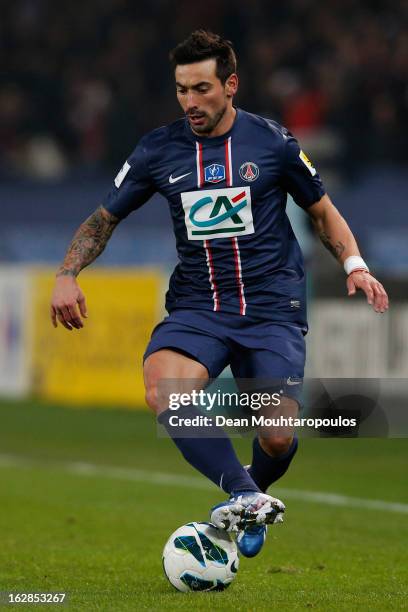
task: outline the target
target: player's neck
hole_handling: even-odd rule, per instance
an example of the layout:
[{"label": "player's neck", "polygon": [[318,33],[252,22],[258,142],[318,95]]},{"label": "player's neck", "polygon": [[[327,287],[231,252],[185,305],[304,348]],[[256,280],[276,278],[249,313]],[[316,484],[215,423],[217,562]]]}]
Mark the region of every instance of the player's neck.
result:
[{"label": "player's neck", "polygon": [[212,132],[206,135],[208,137],[214,137],[221,136],[226,133],[230,131],[234,123],[237,113],[236,109],[232,106],[227,108],[227,109],[222,118]]}]

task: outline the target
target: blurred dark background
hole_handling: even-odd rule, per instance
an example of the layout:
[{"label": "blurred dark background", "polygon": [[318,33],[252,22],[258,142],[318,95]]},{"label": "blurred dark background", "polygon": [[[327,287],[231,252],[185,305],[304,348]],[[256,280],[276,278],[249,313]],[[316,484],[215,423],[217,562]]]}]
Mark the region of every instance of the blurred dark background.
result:
[{"label": "blurred dark background", "polygon": [[[61,0],[17,0],[13,3],[1,1],[0,38],[0,197],[3,214],[0,232],[0,261],[59,261],[71,233],[86,214],[93,210],[142,133],[180,117],[167,53],[196,27],[209,28],[232,40],[238,55],[240,83],[237,105],[281,122],[295,133],[319,170],[331,195],[350,223],[370,263],[393,277],[408,274],[408,209],[406,201],[408,74],[408,1],[375,0],[291,0],[281,3],[258,0],[208,0],[204,3],[152,0],[142,4],[125,0],[88,0],[80,4]],[[168,217],[160,200],[129,219],[116,249],[109,249],[102,262],[114,263],[172,262],[174,250]],[[160,226],[163,232],[163,250],[159,253],[150,244]],[[299,222],[299,234],[308,234],[304,221]],[[134,239],[142,226],[143,235],[137,245]],[[333,269],[327,256],[323,268]],[[317,257],[314,264],[319,269],[321,258]],[[41,229],[33,237],[33,226]]]},{"label": "blurred dark background", "polygon": [[36,151],[55,156],[54,165],[71,166],[80,164],[115,167],[123,161],[123,155],[145,131],[172,120],[177,114],[172,77],[167,61],[168,51],[194,28],[209,27],[232,40],[238,53],[241,85],[237,103],[261,114],[272,116],[295,132],[314,133],[323,132],[339,146],[337,164],[348,170],[374,162],[407,162],[407,142],[408,4],[403,1],[384,1],[328,0],[324,3],[308,0],[291,0],[281,3],[258,0],[212,1],[199,3],[152,0],[142,5],[126,0],[88,0],[81,4],[64,1],[56,3],[49,0],[18,0],[13,3],[2,3],[0,34],[1,45],[0,134],[2,167],[26,173],[34,171]]}]

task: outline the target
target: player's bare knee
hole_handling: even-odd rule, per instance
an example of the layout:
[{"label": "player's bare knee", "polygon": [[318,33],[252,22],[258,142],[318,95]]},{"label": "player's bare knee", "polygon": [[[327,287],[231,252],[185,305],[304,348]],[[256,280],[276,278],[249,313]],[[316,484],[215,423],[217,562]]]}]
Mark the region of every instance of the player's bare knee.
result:
[{"label": "player's bare knee", "polygon": [[260,444],[264,451],[273,457],[277,457],[286,453],[289,449],[293,441],[293,437],[278,436],[280,437],[260,437]]},{"label": "player's bare knee", "polygon": [[145,400],[150,409],[157,414],[159,414],[165,410],[168,407],[164,405],[163,406],[160,400],[160,395],[158,391],[158,388],[156,384],[152,384],[150,385],[146,385]]}]

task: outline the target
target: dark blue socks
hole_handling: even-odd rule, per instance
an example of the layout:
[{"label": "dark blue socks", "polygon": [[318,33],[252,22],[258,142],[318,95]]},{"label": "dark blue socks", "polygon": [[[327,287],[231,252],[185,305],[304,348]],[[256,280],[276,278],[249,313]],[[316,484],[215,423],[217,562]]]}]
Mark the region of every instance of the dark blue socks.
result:
[{"label": "dark blue socks", "polygon": [[297,450],[298,444],[298,440],[295,436],[291,445],[287,452],[277,457],[272,457],[262,449],[257,436],[253,442],[253,457],[249,472],[255,482],[261,491],[265,492],[269,486],[280,478],[287,470]]},{"label": "dark blue socks", "polygon": [[168,409],[159,415],[158,422],[165,427],[170,436],[187,461],[195,468],[218,486],[228,493],[243,491],[260,491],[252,478],[239,461],[229,438],[221,427],[213,425],[209,426],[197,425],[188,427],[171,425],[169,419],[173,416],[185,418],[203,417],[203,413],[191,406],[187,406],[175,411]]}]

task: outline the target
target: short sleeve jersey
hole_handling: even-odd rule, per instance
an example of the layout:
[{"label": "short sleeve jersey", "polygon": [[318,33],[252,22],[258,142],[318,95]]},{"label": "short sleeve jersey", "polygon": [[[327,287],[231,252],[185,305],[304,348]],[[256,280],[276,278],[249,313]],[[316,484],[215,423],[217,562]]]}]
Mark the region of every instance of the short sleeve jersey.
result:
[{"label": "short sleeve jersey", "polygon": [[286,213],[287,193],[304,209],[319,201],[325,192],[319,175],[290,132],[273,121],[238,109],[231,131],[216,137],[199,137],[194,134],[185,118],[155,130],[144,136],[125,163],[103,203],[105,208],[121,220],[140,207],[155,193],[161,193],[167,200],[170,208],[179,260],[171,277],[165,305],[169,312],[176,308],[206,309],[306,326],[305,277],[302,254]]}]

